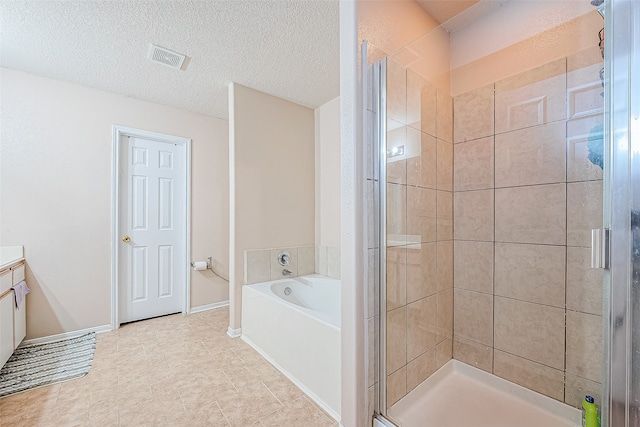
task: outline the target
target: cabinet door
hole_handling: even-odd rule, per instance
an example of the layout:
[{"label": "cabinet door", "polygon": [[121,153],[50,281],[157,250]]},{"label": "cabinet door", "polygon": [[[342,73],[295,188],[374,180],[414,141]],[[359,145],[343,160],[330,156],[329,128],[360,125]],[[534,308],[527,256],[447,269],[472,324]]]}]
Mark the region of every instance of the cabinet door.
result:
[{"label": "cabinet door", "polygon": [[2,295],[12,287],[12,271],[8,269],[7,270],[1,273],[0,274],[0,295]]},{"label": "cabinet door", "polygon": [[[13,310],[14,332],[14,348],[18,347],[24,338],[26,334],[26,296],[20,306],[18,310],[15,305],[16,304],[12,304]],[[13,290],[12,295],[13,297]]]},{"label": "cabinet door", "polygon": [[4,364],[12,354],[14,349],[14,330],[13,319],[14,301],[13,292],[9,292],[0,299],[0,366],[4,365]]},{"label": "cabinet door", "polygon": [[13,287],[21,281],[25,279],[25,268],[24,264],[11,268],[13,274],[12,285]]}]

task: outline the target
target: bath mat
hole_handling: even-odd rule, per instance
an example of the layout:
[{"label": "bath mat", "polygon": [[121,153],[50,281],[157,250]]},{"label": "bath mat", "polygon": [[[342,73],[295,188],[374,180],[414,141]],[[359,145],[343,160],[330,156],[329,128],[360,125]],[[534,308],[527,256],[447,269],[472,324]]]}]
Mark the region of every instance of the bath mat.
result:
[{"label": "bath mat", "polygon": [[96,344],[96,333],[92,332],[82,336],[50,343],[31,345],[17,348],[10,358],[0,371],[0,398],[23,391],[83,376],[89,372],[93,360]]}]

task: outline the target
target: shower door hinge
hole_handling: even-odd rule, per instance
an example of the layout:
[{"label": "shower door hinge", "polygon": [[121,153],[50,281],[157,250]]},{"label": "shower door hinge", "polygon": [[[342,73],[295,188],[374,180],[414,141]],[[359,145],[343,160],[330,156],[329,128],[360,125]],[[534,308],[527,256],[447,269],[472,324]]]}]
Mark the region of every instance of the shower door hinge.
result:
[{"label": "shower door hinge", "polygon": [[600,268],[607,269],[609,268],[610,242],[610,229],[592,229],[591,254],[591,268]]}]

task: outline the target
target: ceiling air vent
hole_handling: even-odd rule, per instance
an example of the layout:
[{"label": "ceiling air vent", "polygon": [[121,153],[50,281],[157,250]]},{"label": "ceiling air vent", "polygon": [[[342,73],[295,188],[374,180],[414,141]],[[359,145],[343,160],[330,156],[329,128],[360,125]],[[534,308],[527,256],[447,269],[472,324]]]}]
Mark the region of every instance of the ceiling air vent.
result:
[{"label": "ceiling air vent", "polygon": [[181,69],[182,66],[185,60],[186,56],[159,46],[151,44],[149,50],[148,57],[151,61],[176,69]]}]

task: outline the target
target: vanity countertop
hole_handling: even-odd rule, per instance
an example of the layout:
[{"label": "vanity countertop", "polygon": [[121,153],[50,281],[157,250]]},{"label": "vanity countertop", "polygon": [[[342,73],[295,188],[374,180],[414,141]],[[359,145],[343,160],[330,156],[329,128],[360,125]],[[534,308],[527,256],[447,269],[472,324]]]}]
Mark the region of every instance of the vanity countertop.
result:
[{"label": "vanity countertop", "polygon": [[23,246],[0,246],[0,270],[3,270],[20,261],[24,259]]}]

